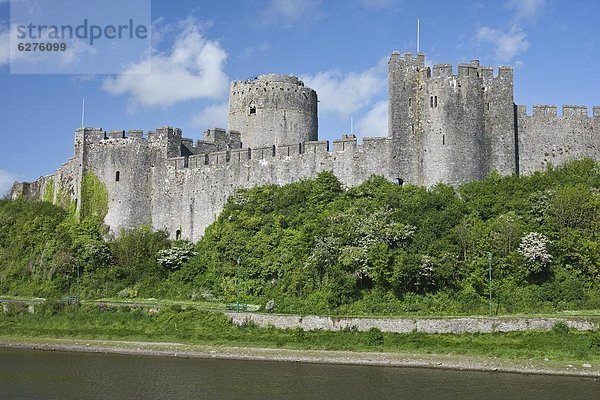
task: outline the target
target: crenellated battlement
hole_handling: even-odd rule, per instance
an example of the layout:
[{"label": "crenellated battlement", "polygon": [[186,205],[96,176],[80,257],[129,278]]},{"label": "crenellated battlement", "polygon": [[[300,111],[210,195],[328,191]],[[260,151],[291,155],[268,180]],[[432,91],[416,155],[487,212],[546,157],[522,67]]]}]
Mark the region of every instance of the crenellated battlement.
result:
[{"label": "crenellated battlement", "polygon": [[499,67],[495,76],[493,67],[485,66],[480,66],[478,60],[473,60],[468,64],[462,63],[457,65],[457,73],[454,73],[454,69],[452,64],[435,64],[431,69],[431,74],[430,78],[438,78],[451,77],[457,79],[459,78],[466,79],[480,78],[485,80],[512,77],[513,68],[507,67]]},{"label": "crenellated battlement", "polygon": [[423,68],[425,67],[425,54],[421,52],[417,53],[416,57],[413,57],[413,53],[409,52],[405,52],[402,56],[399,51],[394,51],[391,57],[389,63],[393,62],[412,65],[419,66]]},{"label": "crenellated battlement", "polygon": [[313,156],[327,157],[346,152],[372,152],[374,158],[383,146],[391,146],[391,139],[382,137],[365,137],[361,145],[357,145],[357,138],[353,135],[343,135],[342,138],[334,141],[332,151],[330,151],[329,141],[310,141],[293,145],[287,145],[252,148],[241,148],[187,156],[173,157],[168,158],[168,165],[177,170],[206,168],[215,166],[228,165],[235,167],[242,164],[260,161],[285,162],[291,159]]},{"label": "crenellated battlement", "polygon": [[526,105],[517,105],[517,114],[523,118],[557,118],[567,120],[586,120],[600,117],[600,106],[592,106],[592,116],[588,115],[589,109],[586,105],[564,105],[560,108],[562,113],[558,114],[559,107],[555,105],[533,105],[533,113],[528,113]]}]

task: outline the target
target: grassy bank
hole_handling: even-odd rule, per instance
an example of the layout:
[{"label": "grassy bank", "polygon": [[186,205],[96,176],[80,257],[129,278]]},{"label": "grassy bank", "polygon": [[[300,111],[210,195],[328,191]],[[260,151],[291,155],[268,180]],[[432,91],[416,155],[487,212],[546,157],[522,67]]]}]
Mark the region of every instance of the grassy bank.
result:
[{"label": "grassy bank", "polygon": [[547,358],[553,361],[600,363],[600,334],[596,332],[574,332],[564,328],[548,332],[525,332],[451,335],[403,334],[383,333],[375,329],[365,332],[350,330],[336,332],[324,331],[280,330],[251,326],[236,327],[222,314],[196,310],[181,310],[176,307],[165,309],[155,314],[125,310],[101,311],[91,307],[58,310],[49,308],[34,315],[24,313],[0,314],[0,338],[41,339],[87,339],[153,342],[175,342],[196,345],[231,346],[271,348],[363,351],[476,356],[514,360],[533,360],[542,361]]}]

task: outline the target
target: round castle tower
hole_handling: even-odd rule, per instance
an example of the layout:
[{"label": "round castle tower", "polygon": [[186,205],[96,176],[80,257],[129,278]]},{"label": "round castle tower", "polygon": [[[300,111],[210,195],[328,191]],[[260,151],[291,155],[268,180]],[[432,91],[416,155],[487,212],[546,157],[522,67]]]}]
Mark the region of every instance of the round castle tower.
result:
[{"label": "round castle tower", "polygon": [[318,140],[317,99],[317,93],[312,89],[304,86],[303,82],[293,76],[269,74],[243,81],[233,81],[230,88],[228,124],[229,131],[237,131],[241,133],[242,146],[253,148],[269,147],[275,145],[289,145]]}]

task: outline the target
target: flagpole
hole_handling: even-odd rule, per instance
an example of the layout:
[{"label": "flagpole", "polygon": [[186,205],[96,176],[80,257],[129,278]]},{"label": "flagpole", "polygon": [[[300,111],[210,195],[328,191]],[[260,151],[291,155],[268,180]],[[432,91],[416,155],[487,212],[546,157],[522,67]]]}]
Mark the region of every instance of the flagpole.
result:
[{"label": "flagpole", "polygon": [[420,21],[421,20],[417,19],[417,53],[421,52],[420,51]]},{"label": "flagpole", "polygon": [[81,125],[82,128],[84,128],[84,124],[85,110],[85,98],[83,98],[82,105]]}]

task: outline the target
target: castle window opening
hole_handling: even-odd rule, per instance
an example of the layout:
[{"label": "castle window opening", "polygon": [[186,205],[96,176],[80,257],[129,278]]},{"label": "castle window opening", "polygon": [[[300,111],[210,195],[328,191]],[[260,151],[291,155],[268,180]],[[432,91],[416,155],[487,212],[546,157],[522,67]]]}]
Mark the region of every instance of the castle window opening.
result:
[{"label": "castle window opening", "polygon": [[252,152],[251,148],[248,148],[247,153],[247,158],[249,161],[252,157]]},{"label": "castle window opening", "polygon": [[209,164],[209,155],[207,154],[205,154],[205,157],[204,164],[207,165]]},{"label": "castle window opening", "polygon": [[276,147],[274,144],[272,147],[272,156],[275,156],[276,154]]},{"label": "castle window opening", "polygon": [[404,181],[403,180],[403,179],[398,177],[397,179],[396,177],[396,182],[399,186],[403,186]]},{"label": "castle window opening", "polygon": [[433,96],[430,96],[430,108],[433,108],[433,103],[434,99],[433,101]]},{"label": "castle window opening", "polygon": [[443,135],[442,137],[443,141],[442,139],[442,144],[445,145],[445,135]]},{"label": "castle window opening", "polygon": [[434,107],[436,107],[437,109],[438,103],[438,97],[436,96],[434,96]]},{"label": "castle window opening", "polygon": [[411,132],[414,134],[415,133],[414,124],[411,124]]},{"label": "castle window opening", "polygon": [[176,240],[181,240],[181,232],[182,234],[181,230],[177,230],[176,233]]},{"label": "castle window opening", "polygon": [[409,97],[408,102],[409,107],[412,106],[412,98],[410,98]]},{"label": "castle window opening", "polygon": [[115,180],[117,182],[121,181],[120,180],[120,171],[116,171]]},{"label": "castle window opening", "polygon": [[251,106],[250,104],[249,114],[256,114],[256,106],[252,104]]},{"label": "castle window opening", "polygon": [[490,108],[490,104],[488,101],[487,105],[487,109],[489,112]]}]

